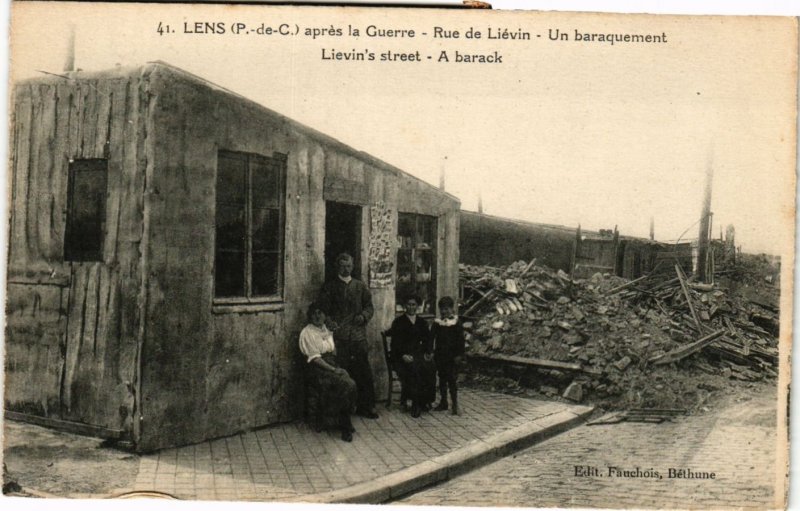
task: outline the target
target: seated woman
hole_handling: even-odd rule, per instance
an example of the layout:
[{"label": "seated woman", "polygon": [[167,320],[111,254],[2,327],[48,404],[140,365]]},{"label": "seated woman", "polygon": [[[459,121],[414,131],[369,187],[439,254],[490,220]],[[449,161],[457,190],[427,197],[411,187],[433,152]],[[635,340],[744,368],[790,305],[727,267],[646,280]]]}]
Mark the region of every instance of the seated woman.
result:
[{"label": "seated woman", "polygon": [[387,333],[391,338],[392,363],[401,382],[401,403],[405,408],[407,399],[411,399],[412,403],[411,415],[416,418],[420,416],[421,410],[428,410],[431,402],[435,399],[435,366],[433,365],[430,332],[424,319],[417,317],[417,311],[420,301],[417,296],[409,296],[404,303],[405,311],[403,315],[396,318]]},{"label": "seated woman", "polygon": [[337,365],[335,354],[335,348],[332,334],[325,325],[325,313],[316,305],[312,305],[308,312],[309,323],[301,332],[299,342],[300,351],[307,357],[307,379],[319,395],[319,403],[322,422],[321,427],[340,427],[342,440],[350,442],[355,431],[349,417],[354,412],[356,401],[356,384],[346,371]]}]

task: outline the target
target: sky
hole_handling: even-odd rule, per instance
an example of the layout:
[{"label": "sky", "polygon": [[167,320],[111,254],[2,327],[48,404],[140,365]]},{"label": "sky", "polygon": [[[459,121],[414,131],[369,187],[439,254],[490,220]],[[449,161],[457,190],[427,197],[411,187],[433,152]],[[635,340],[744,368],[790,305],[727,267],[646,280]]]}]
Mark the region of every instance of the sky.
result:
[{"label": "sky", "polygon": [[[259,11],[242,7],[166,7],[133,16],[122,7],[74,8],[55,13],[52,6],[23,5],[13,37],[12,79],[21,79],[63,69],[70,23],[76,26],[76,66],[88,71],[161,59],[229,89],[392,164],[436,186],[444,171],[447,191],[460,198],[463,209],[476,210],[480,195],[485,213],[537,222],[596,229],[617,227],[624,235],[649,236],[650,217],[654,219],[656,240],[696,239],[706,172],[713,171],[713,235],[730,223],[736,227],[737,241],[746,251],[778,253],[792,231],[794,214],[795,92],[793,77],[796,37],[791,21],[772,18],[660,17],[633,15],[627,17],[442,11],[424,22],[413,11],[391,15],[368,10],[330,11],[315,18],[306,10]],[[275,24],[376,26],[417,29],[416,39],[322,38],[182,34],[184,21],[219,21]],[[483,64],[325,62],[319,57],[322,51],[419,51],[436,59],[440,51],[502,53],[504,64]],[[666,33],[668,43],[657,45],[615,45],[549,41],[548,34],[557,29],[573,38],[575,32]],[[462,35],[471,25],[478,29],[518,28],[533,35],[533,41],[465,41]],[[418,36],[438,24],[461,31],[462,40],[437,40]],[[178,34],[163,36],[156,32],[158,21],[178,28]]]}]

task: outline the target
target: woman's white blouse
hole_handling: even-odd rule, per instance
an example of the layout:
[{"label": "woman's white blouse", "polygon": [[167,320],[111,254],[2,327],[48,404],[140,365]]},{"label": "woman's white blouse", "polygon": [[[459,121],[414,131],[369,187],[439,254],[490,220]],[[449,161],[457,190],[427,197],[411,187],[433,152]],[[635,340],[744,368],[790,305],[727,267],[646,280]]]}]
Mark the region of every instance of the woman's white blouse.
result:
[{"label": "woman's white blouse", "polygon": [[299,346],[302,353],[308,357],[307,361],[310,362],[316,358],[319,358],[323,354],[335,351],[334,350],[333,334],[324,326],[319,328],[312,324],[308,324],[301,332],[299,342]]}]

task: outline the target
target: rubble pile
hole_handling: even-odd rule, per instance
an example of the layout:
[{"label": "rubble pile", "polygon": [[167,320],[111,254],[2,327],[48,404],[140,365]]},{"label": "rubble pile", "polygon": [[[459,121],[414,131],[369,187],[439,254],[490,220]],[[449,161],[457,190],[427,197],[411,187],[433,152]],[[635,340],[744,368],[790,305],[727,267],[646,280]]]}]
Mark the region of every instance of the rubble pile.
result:
[{"label": "rubble pile", "polygon": [[753,381],[777,376],[778,354],[777,343],[778,305],[733,294],[723,284],[709,285],[693,283],[677,265],[671,273],[660,271],[631,281],[615,276],[596,274],[587,280],[573,280],[565,273],[521,261],[506,267],[460,266],[460,275],[465,290],[461,311],[466,320],[468,354],[472,360],[513,365],[535,369],[539,390],[548,395],[559,394],[576,402],[588,398],[605,402],[613,407],[651,406],[693,408],[702,404],[709,393],[725,385],[725,378]]}]

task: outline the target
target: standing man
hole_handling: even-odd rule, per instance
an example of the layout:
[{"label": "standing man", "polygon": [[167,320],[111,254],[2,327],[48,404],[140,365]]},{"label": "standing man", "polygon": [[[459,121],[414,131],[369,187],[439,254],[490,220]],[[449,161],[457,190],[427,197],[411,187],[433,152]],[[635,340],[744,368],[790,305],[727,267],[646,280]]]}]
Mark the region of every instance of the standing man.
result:
[{"label": "standing man", "polygon": [[351,255],[342,252],[337,258],[337,277],[326,282],[323,286],[319,302],[322,309],[330,319],[330,327],[333,331],[337,349],[337,358],[355,382],[357,387],[357,414],[370,419],[378,418],[375,408],[375,399],[372,369],[369,362],[366,326],[374,313],[370,291],[364,283],[352,277],[353,259]]}]

